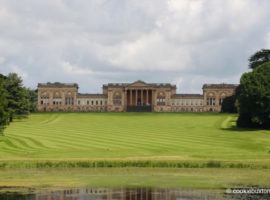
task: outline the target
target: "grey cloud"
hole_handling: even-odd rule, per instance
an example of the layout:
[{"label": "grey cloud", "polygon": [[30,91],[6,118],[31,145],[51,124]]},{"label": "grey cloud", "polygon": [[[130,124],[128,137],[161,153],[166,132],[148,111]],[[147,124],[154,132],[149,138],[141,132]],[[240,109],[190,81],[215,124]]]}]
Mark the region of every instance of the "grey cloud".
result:
[{"label": "grey cloud", "polygon": [[201,92],[201,85],[206,82],[238,82],[241,74],[247,70],[247,58],[258,49],[270,47],[270,14],[268,10],[270,4],[269,0],[230,0],[226,1],[216,0],[207,1],[203,0],[151,0],[147,1],[127,0],[120,1],[116,0],[77,0],[49,0],[45,1],[37,0],[0,0],[0,73],[17,72],[22,76],[26,85],[35,88],[38,82],[56,81],[80,83],[81,91],[90,92],[100,92],[103,83],[112,82],[128,82],[140,79],[150,82],[171,82],[177,85],[180,92]]}]

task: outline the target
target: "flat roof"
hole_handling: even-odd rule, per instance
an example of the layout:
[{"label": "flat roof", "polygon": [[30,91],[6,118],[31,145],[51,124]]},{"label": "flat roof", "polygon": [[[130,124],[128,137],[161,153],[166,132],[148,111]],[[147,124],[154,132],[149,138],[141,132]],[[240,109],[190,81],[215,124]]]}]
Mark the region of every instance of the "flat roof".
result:
[{"label": "flat roof", "polygon": [[46,83],[38,83],[38,87],[74,87],[78,88],[78,84],[76,83],[62,83],[58,82],[50,83],[52,82],[48,82]]},{"label": "flat roof", "polygon": [[203,95],[201,94],[175,94],[170,97],[175,98],[193,98],[191,99],[197,98],[202,99],[203,97]]},{"label": "flat roof", "polygon": [[222,83],[220,84],[205,84],[203,85],[203,89],[206,88],[235,88],[239,85],[237,84],[230,84]]}]

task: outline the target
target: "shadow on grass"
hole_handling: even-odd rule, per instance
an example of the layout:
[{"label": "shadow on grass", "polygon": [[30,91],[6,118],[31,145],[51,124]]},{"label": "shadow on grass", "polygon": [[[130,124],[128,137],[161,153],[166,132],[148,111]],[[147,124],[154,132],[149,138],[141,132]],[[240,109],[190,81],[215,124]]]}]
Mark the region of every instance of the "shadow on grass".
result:
[{"label": "shadow on grass", "polygon": [[25,115],[27,114],[23,115],[15,115],[12,121],[12,122],[9,123],[16,122],[16,123],[19,122],[24,122],[24,120],[29,118],[29,115]]},{"label": "shadow on grass", "polygon": [[269,131],[269,129],[263,128],[254,127],[246,128],[239,127],[235,124],[237,124],[237,118],[232,118],[228,121],[225,121],[225,125],[222,124],[220,128],[220,129],[225,131],[240,132],[248,132],[265,131]]},{"label": "shadow on grass", "polygon": [[240,132],[253,132],[261,130],[267,130],[265,129],[248,128],[240,128],[235,125],[232,126],[227,128],[222,128],[220,129],[225,131]]}]

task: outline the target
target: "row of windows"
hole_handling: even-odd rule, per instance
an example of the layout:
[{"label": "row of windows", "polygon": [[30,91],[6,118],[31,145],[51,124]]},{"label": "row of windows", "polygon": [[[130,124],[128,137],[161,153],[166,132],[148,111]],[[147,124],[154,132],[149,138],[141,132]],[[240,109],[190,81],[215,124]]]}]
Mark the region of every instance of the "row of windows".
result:
[{"label": "row of windows", "polygon": [[[103,101],[102,100],[98,101],[99,100],[94,101],[94,100],[91,101],[87,100],[86,103],[88,105],[90,105],[91,102],[91,105],[103,105]],[[65,105],[74,105],[74,98],[72,97],[69,97],[65,98]],[[43,98],[45,97],[42,97],[40,103],[43,105],[50,104],[50,102],[49,97]],[[53,105],[61,105],[62,103],[62,99],[58,98],[54,98],[56,99],[53,99]],[[81,102],[82,101],[78,100],[78,105],[82,105],[86,105],[83,103],[81,104]],[[107,103],[107,101],[105,101],[105,106]]]},{"label": "row of windows", "polygon": [[[90,100],[92,101],[88,100],[86,101],[86,105],[103,105],[103,101],[101,100]],[[85,105],[85,101],[78,100],[78,105]],[[104,101],[105,106],[107,103],[107,101]]]},{"label": "row of windows", "polygon": [[90,111],[106,111],[107,110],[106,107],[84,107],[80,108],[79,106],[78,111],[87,111],[85,112]]},{"label": "row of windows", "polygon": [[41,97],[41,98],[40,104],[44,105],[42,104],[46,105],[50,103],[49,97],[47,96],[45,97]]},{"label": "row of windows", "polygon": [[53,104],[56,105],[61,105],[62,103],[62,99],[60,98],[54,98],[53,100]]},{"label": "row of windows", "polygon": [[188,99],[190,100],[186,99],[178,99],[176,100],[172,100],[171,103],[173,105],[203,105],[203,100],[193,99],[195,100]]},{"label": "row of windows", "polygon": [[[201,106],[203,105],[203,101],[199,101],[193,100],[195,101],[190,100],[184,101],[178,101],[174,100],[176,101],[172,101],[172,106]],[[107,105],[107,101],[99,100],[90,100],[84,101],[78,100],[78,105]],[[69,97],[65,98],[65,105],[74,105],[74,101],[73,97]],[[40,103],[43,105],[50,104],[50,102],[49,97],[41,97],[41,99]],[[214,98],[207,98],[207,105],[216,105],[216,99]],[[60,98],[54,98],[53,101],[53,105],[61,105],[62,103],[62,99]],[[165,105],[166,103],[166,102],[165,98],[160,98],[158,99],[157,100],[157,105]],[[114,99],[113,102],[114,105],[122,105],[122,99]],[[222,105],[223,99],[219,99],[219,105]]]},{"label": "row of windows", "polygon": [[172,111],[175,112],[201,112],[204,110],[201,108],[172,108]]},{"label": "row of windows", "polygon": [[201,106],[204,104],[201,102],[198,103],[198,102],[193,103],[195,102],[180,102],[182,103],[176,102],[178,103],[172,103],[173,107],[174,105],[181,106],[179,105],[183,106],[186,105],[187,106],[191,105],[191,106],[195,105],[196,106]]},{"label": "row of windows", "polygon": [[[212,106],[216,105],[216,99],[214,98],[207,98],[207,105],[214,105]],[[220,98],[218,103],[220,104],[218,105],[222,105],[223,100],[224,99]]]}]

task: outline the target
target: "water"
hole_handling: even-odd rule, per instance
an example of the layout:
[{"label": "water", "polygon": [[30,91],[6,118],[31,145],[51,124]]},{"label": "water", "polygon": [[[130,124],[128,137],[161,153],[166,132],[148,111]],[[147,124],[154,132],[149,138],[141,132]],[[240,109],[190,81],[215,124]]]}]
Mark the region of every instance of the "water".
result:
[{"label": "water", "polygon": [[236,199],[270,199],[270,196],[258,196],[254,195],[250,196],[246,196],[240,195],[236,196],[232,196],[220,191],[209,191],[189,189],[162,189],[140,188],[122,188],[118,189],[104,188],[73,188],[69,189],[38,191],[32,190],[21,192],[0,192],[0,200],[203,200]]}]

